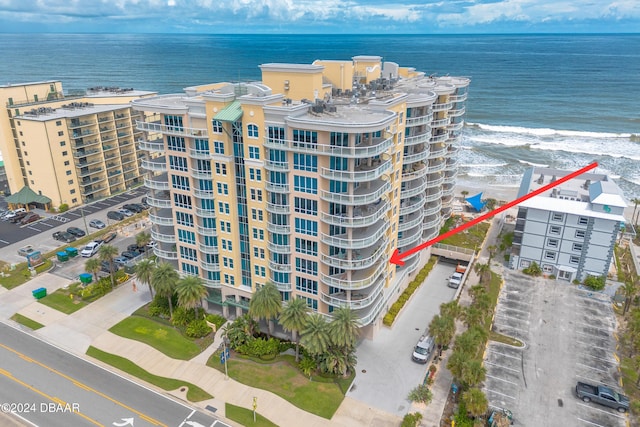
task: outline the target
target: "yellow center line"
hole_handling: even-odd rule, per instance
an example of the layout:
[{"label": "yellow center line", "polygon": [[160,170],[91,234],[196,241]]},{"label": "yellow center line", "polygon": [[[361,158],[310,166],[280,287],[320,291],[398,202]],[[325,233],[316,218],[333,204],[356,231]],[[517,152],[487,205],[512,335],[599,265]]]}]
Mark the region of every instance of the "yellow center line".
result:
[{"label": "yellow center line", "polygon": [[[61,372],[27,356],[20,352],[12,348],[0,343],[0,347],[1,347],[17,355],[22,358],[38,365],[68,380],[73,384],[78,387],[98,395],[132,412],[151,424],[158,426],[169,427],[160,421],[153,418],[113,398],[80,382],[73,378]],[[13,380],[20,381],[16,379],[11,376]],[[30,388],[32,387],[26,385]]]}]

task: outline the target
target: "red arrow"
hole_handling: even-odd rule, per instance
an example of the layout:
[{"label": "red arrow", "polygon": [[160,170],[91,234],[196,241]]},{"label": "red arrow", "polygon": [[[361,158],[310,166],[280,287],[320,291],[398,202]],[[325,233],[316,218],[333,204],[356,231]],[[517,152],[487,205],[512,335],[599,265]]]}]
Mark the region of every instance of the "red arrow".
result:
[{"label": "red arrow", "polygon": [[595,162],[540,188],[510,202],[502,206],[476,218],[462,225],[451,230],[405,252],[400,254],[397,248],[395,249],[391,258],[390,263],[402,266],[406,263],[402,259],[407,257],[436,243],[460,232],[500,213],[533,197],[576,177],[588,171],[597,167],[599,163]]}]

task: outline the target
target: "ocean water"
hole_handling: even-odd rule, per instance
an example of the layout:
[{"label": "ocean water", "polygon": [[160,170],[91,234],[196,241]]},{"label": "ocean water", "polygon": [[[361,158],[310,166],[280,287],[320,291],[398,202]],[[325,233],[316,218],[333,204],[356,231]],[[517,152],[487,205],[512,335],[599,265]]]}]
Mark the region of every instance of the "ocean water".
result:
[{"label": "ocean water", "polygon": [[545,165],[567,169],[576,169],[594,161],[599,162],[599,170],[615,177],[629,199],[640,195],[640,35],[460,35],[444,36],[384,35],[122,35],[0,34],[0,84],[53,79],[61,80],[66,91],[98,86],[132,87],[165,93],[180,92],[187,86],[219,81],[246,81],[260,78],[259,64],[271,62],[309,63],[317,59],[347,59],[357,55],[380,55],[385,60],[416,68],[429,74],[469,76],[472,80],[468,100],[459,181],[475,185],[516,186],[521,173],[532,165]]}]

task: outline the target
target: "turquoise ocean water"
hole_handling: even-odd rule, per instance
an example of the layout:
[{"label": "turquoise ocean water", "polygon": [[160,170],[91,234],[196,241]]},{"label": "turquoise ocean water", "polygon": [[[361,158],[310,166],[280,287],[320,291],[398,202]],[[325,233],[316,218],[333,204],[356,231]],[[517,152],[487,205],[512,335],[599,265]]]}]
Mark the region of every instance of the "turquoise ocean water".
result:
[{"label": "turquoise ocean water", "polygon": [[472,80],[469,96],[460,173],[460,182],[513,186],[524,169],[533,164],[575,169],[594,161],[600,162],[600,171],[612,174],[629,198],[640,197],[640,35],[479,35],[431,36],[397,35],[122,35],[0,34],[0,84],[53,79],[61,80],[66,91],[96,86],[117,86],[151,90],[163,93],[179,92],[187,86],[220,81],[244,81],[260,78],[259,64],[271,62],[309,63],[317,59],[347,59],[357,55],[373,55],[432,74],[469,76]]}]

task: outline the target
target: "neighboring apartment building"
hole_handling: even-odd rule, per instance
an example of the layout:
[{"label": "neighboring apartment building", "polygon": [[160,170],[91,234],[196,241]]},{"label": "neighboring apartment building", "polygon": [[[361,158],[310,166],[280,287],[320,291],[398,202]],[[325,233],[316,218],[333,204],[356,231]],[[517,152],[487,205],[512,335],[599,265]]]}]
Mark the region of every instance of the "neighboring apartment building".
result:
[{"label": "neighboring apartment building", "polygon": [[141,183],[137,148],[134,142],[143,133],[135,129],[135,122],[144,119],[140,113],[132,110],[129,105],[131,100],[156,94],[151,92],[114,88],[92,88],[82,95],[64,96],[60,81],[49,81],[12,85],[0,86],[0,103],[6,106],[0,113],[0,151],[3,155],[10,193],[16,193],[26,185],[36,193],[50,197],[54,208],[64,203],[73,206],[111,195]]},{"label": "neighboring apartment building", "polygon": [[[627,205],[621,189],[605,174],[585,173],[545,193],[536,196],[520,204],[517,219],[510,263],[512,268],[523,269],[536,262],[545,273],[564,280],[583,280],[589,275],[598,276],[607,275],[612,258],[616,238],[624,222],[623,211]],[[522,196],[569,174],[569,171],[535,167],[527,170],[523,177],[518,196]]]},{"label": "neighboring apartment building", "polygon": [[239,315],[247,309],[253,290],[269,281],[277,285],[284,299],[305,298],[311,310],[326,314],[341,306],[351,307],[372,334],[384,313],[408,282],[408,276],[427,262],[429,250],[408,257],[402,268],[388,262],[395,248],[402,252],[436,236],[444,220],[451,214],[460,138],[469,79],[452,77],[434,78],[374,56],[358,56],[346,61],[316,61],[312,64],[262,64],[262,82],[222,83],[186,88],[185,93],[133,100],[133,109],[158,116],[159,120],[138,123],[138,129],[152,134],[137,147],[159,157],[142,163],[149,173],[145,179],[153,224],[152,235],[159,244],[154,251],[162,260],[173,263],[181,273],[201,276],[209,288],[208,303],[221,305],[225,315]]}]

